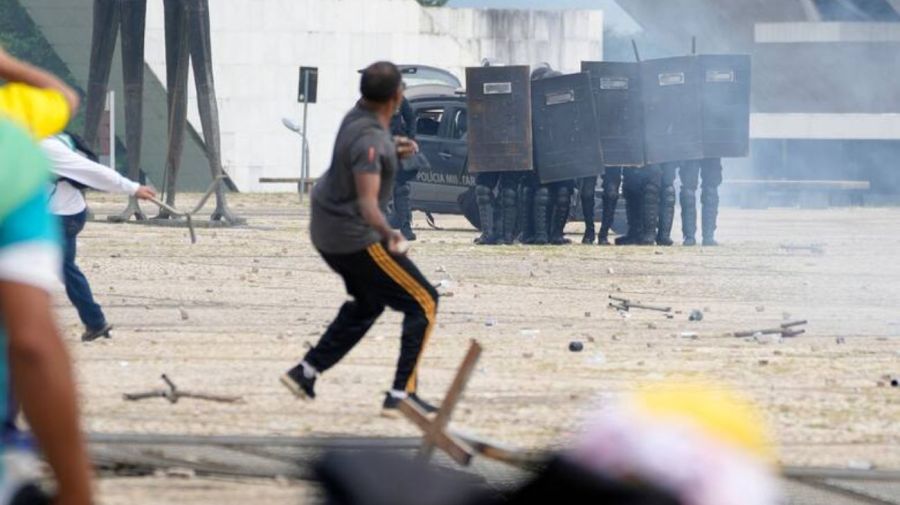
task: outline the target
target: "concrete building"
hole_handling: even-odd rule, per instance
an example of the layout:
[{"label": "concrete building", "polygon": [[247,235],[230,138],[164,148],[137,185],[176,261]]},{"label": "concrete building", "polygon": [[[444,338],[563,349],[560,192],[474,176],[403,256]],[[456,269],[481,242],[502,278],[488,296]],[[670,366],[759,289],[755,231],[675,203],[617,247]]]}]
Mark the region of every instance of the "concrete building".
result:
[{"label": "concrete building", "polygon": [[[295,190],[294,185],[261,186],[259,177],[298,177],[300,162],[300,138],[280,124],[283,116],[299,119],[298,91],[298,69],[300,65],[319,67],[318,103],[309,107],[309,130],[312,176],[322,173],[329,164],[334,136],[341,118],[357,98],[358,69],[380,59],[445,67],[462,79],[465,66],[478,65],[484,56],[510,64],[551,63],[555,68],[578,70],[581,60],[603,58],[603,15],[601,11],[533,11],[424,8],[414,0],[216,0],[211,3],[212,49],[221,123],[224,167],[241,191]],[[90,46],[91,0],[20,0],[82,85],[86,80]],[[164,85],[165,67],[163,2],[154,0],[148,2],[146,50],[147,75],[144,168],[154,183],[160,184],[164,157],[165,113]],[[192,91],[189,106],[189,120],[193,128],[185,154],[183,189],[204,189],[209,178],[196,132],[201,128]],[[113,84],[121,89],[118,69],[113,69]]]},{"label": "concrete building", "polygon": [[870,181],[873,187],[868,201],[896,201],[900,192],[900,89],[896,86],[900,73],[895,61],[900,49],[900,0],[692,0],[688,2],[661,2],[657,0],[617,0],[643,26],[645,38],[677,55],[688,50],[692,36],[697,36],[701,53],[739,52],[753,55],[753,78],[751,131],[752,151],[750,159],[727,161],[730,176],[769,179],[833,179]]}]

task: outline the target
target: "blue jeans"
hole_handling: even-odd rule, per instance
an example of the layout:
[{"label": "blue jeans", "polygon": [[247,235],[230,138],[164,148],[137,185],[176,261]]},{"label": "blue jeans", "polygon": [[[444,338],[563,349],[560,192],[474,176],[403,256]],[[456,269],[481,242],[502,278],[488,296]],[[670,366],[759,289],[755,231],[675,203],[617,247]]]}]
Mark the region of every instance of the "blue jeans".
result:
[{"label": "blue jeans", "polygon": [[77,250],[77,237],[84,227],[86,220],[86,210],[78,214],[67,216],[61,216],[64,236],[64,262],[63,269],[66,292],[70,301],[75,307],[82,322],[89,331],[96,331],[106,326],[107,322],[101,308],[95,301],[88,281],[75,262]]}]

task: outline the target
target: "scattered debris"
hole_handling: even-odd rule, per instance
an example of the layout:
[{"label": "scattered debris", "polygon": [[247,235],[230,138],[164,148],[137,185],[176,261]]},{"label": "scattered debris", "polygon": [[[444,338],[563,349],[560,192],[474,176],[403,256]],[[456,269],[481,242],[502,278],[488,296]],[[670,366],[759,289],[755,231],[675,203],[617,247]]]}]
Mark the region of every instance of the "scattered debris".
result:
[{"label": "scattered debris", "polygon": [[142,393],[124,394],[123,399],[129,401],[136,401],[153,398],[164,398],[173,404],[178,402],[180,398],[190,398],[202,400],[226,403],[234,403],[242,401],[241,397],[215,395],[179,390],[166,374],[162,374],[161,378],[167,385],[169,389],[157,389]]},{"label": "scattered debris", "polygon": [[520,331],[521,336],[535,337],[540,334],[540,330],[538,329],[524,329]]},{"label": "scattered debris", "polygon": [[786,338],[795,337],[805,333],[807,330],[798,327],[806,325],[809,322],[805,320],[782,323],[779,328],[773,328],[758,330],[741,331],[733,333],[734,337],[742,338],[751,337],[755,338],[768,335],[776,335],[782,338]]},{"label": "scattered debris", "polygon": [[587,359],[591,364],[598,365],[602,365],[606,363],[606,356],[602,352],[598,352]]},{"label": "scattered debris", "polygon": [[586,318],[590,318],[592,316],[591,312],[587,311],[584,313]]},{"label": "scattered debris", "polygon": [[648,323],[647,326],[648,329],[653,330],[657,329],[657,325],[656,324],[651,322],[652,323]]},{"label": "scattered debris", "polygon": [[813,254],[820,255],[825,254],[824,245],[822,244],[810,244],[806,245],[788,244],[781,244],[780,249],[790,252],[809,252]]},{"label": "scattered debris", "polygon": [[758,364],[761,366],[766,366],[769,364],[769,360],[763,359],[762,359],[758,361]]},{"label": "scattered debris", "polygon": [[189,315],[187,311],[183,308],[179,307],[179,311],[181,319],[181,320],[185,321],[189,319]]},{"label": "scattered debris", "polygon": [[765,311],[765,307],[760,305],[761,306],[756,306],[755,310],[760,313],[764,312]]},{"label": "scattered debris", "polygon": [[613,301],[609,302],[609,307],[622,311],[628,312],[631,308],[648,310],[668,313],[672,311],[671,307],[663,307],[643,304],[639,302],[634,302],[629,299],[609,295],[609,299]]},{"label": "scattered debris", "polygon": [[699,339],[699,335],[697,333],[693,332],[681,332],[679,336],[682,338],[691,339],[691,340],[695,340]]},{"label": "scattered debris", "polygon": [[836,339],[836,343],[839,344],[845,344],[846,342],[845,338],[843,337],[837,337]]},{"label": "scattered debris", "polygon": [[473,340],[469,350],[442,402],[436,416],[430,417],[416,404],[407,399],[403,400],[399,406],[400,412],[423,432],[422,443],[418,456],[418,461],[427,462],[430,458],[435,448],[441,449],[460,465],[468,466],[476,451],[472,449],[473,444],[462,441],[459,434],[451,432],[447,426],[466,385],[475,369],[482,351],[481,346]]},{"label": "scattered debris", "polygon": [[777,343],[781,343],[783,339],[782,334],[764,334],[760,332],[756,332],[753,336],[754,341],[761,344]]},{"label": "scattered debris", "polygon": [[531,352],[526,352],[521,356],[526,359],[530,359],[535,355]]},{"label": "scattered debris", "polygon": [[697,309],[693,310],[692,310],[689,316],[689,321],[698,322],[703,320],[704,316],[703,312]]},{"label": "scattered debris", "polygon": [[485,322],[485,326],[490,327],[492,327],[496,325],[497,323],[496,319],[493,317],[489,317]]},{"label": "scattered debris", "polygon": [[569,345],[569,350],[572,352],[581,352],[584,348],[584,346],[582,342],[578,341],[572,341]]},{"label": "scattered debris", "polygon": [[196,472],[192,469],[188,468],[174,467],[165,469],[164,473],[166,477],[172,478],[191,479],[196,478]]}]

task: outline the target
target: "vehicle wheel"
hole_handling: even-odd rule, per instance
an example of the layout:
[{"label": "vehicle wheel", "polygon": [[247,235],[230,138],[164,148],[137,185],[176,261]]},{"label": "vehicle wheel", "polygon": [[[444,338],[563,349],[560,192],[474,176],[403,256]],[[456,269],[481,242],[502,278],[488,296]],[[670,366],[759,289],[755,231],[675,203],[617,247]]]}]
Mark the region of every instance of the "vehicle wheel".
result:
[{"label": "vehicle wheel", "polygon": [[479,230],[481,229],[480,217],[477,205],[474,187],[470,187],[464,192],[459,195],[458,202],[461,212],[472,225]]}]

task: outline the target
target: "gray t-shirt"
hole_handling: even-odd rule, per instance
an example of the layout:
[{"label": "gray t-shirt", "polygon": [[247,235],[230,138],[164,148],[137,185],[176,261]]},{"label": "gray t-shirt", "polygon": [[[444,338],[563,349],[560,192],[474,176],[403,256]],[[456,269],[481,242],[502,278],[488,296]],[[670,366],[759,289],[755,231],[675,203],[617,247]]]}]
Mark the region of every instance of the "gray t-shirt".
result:
[{"label": "gray t-shirt", "polygon": [[398,165],[395,145],[389,131],[380,124],[375,113],[365,108],[360,102],[344,117],[335,144],[330,168],[316,185],[312,193],[310,232],[313,245],[321,252],[332,254],[347,254],[362,251],[372,244],[381,241],[379,233],[365,222],[360,211],[354,173],[381,173],[381,184],[379,194],[379,205],[384,212],[391,196],[394,179]]}]

